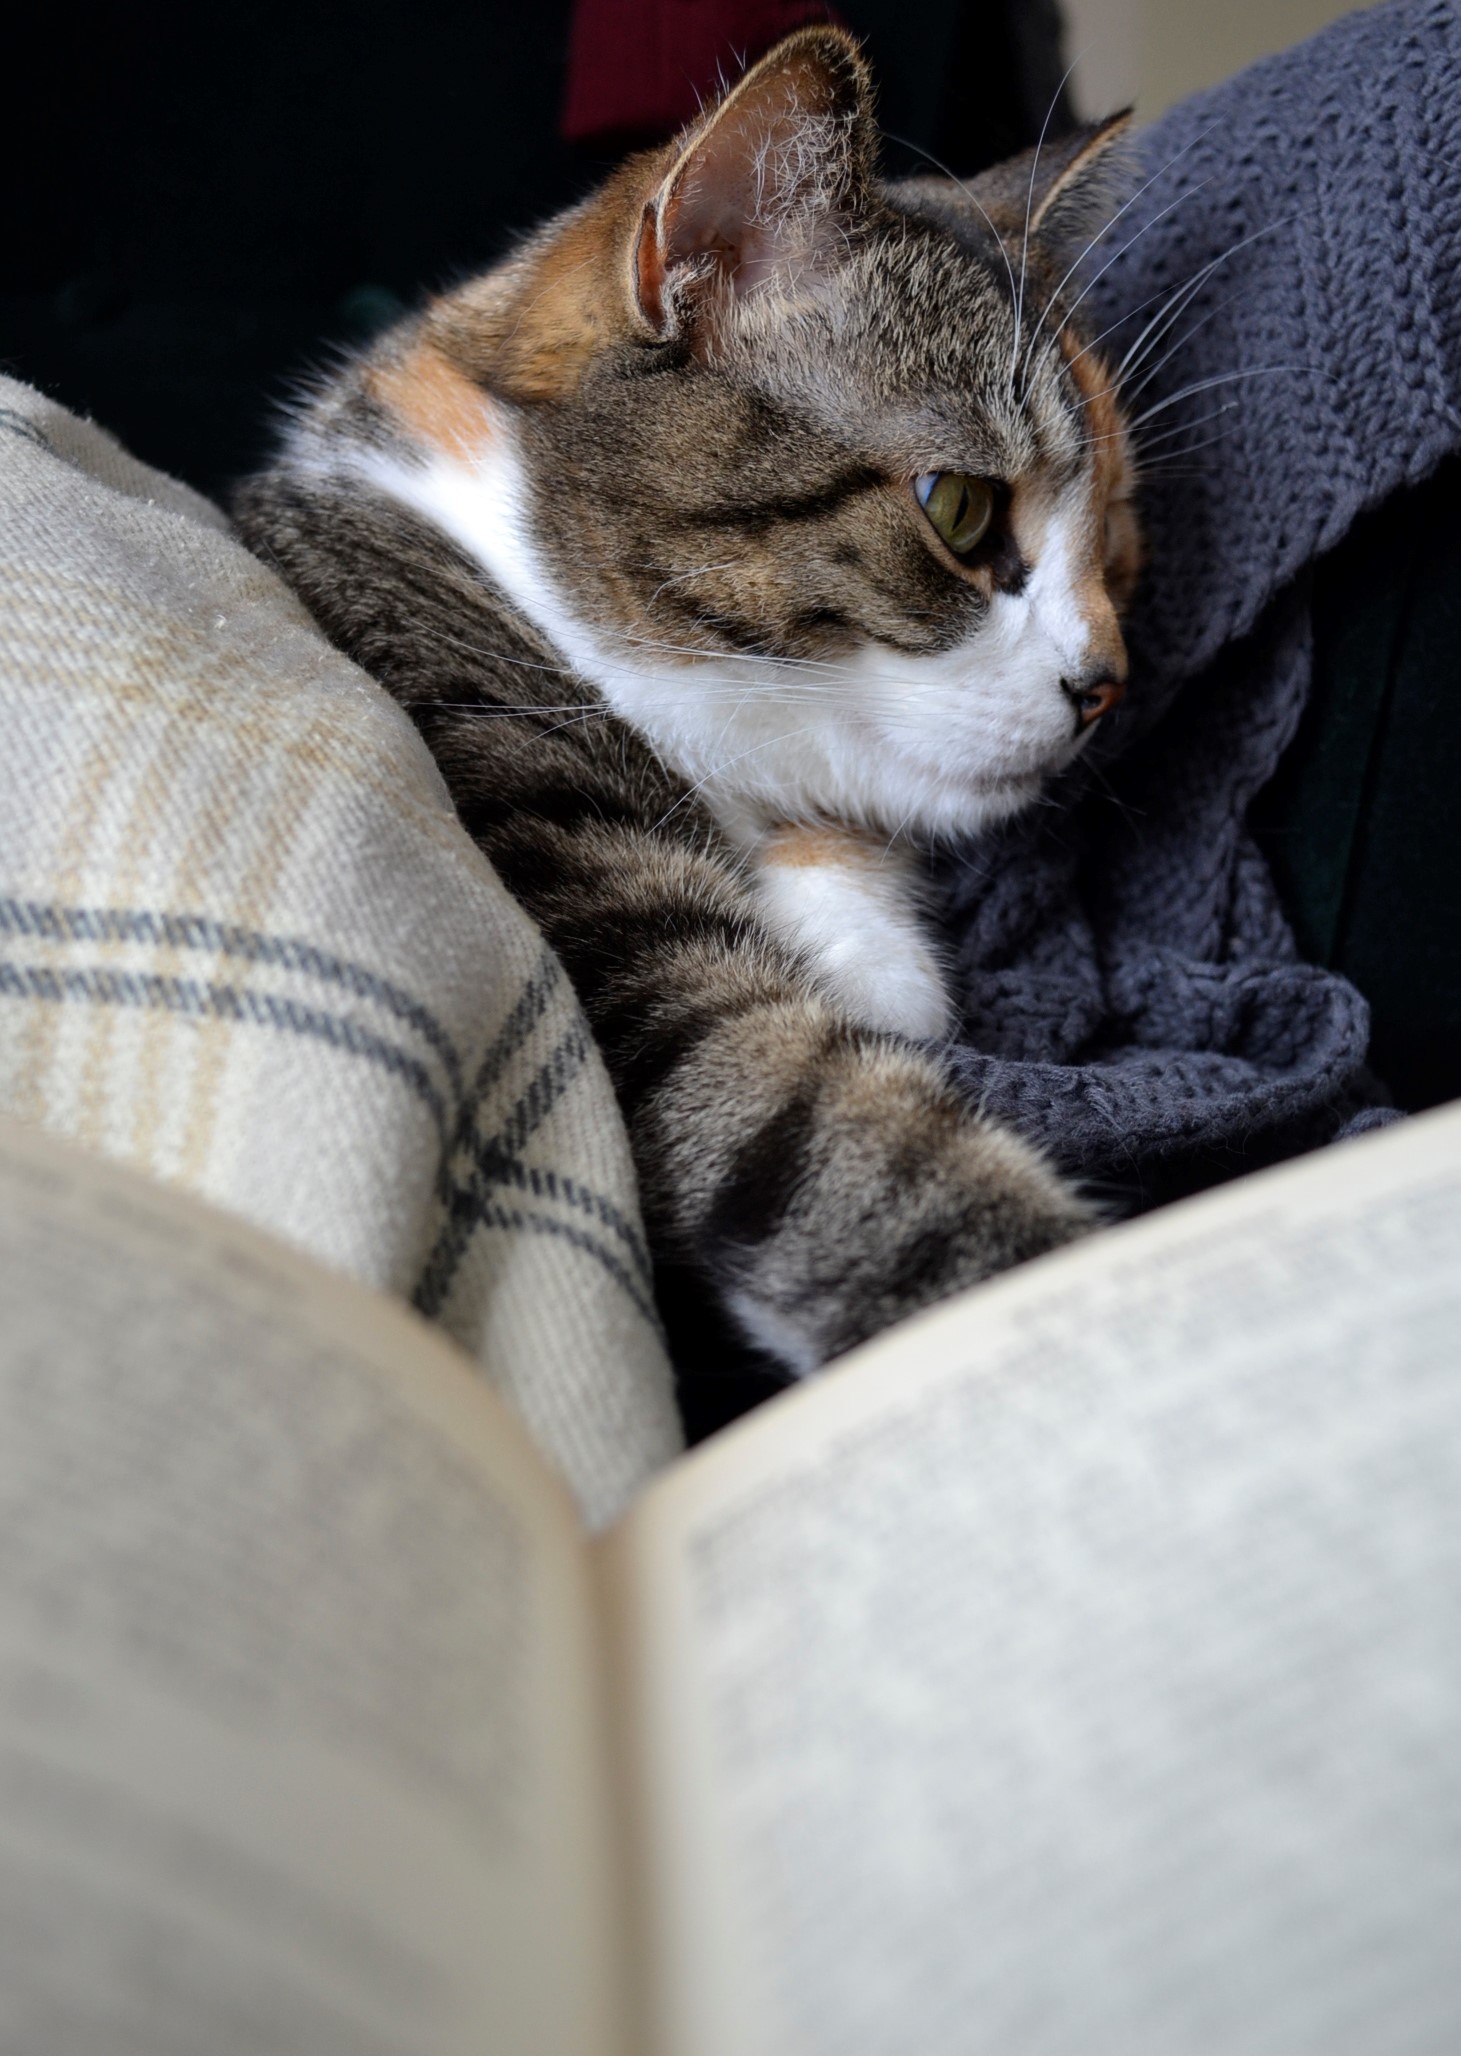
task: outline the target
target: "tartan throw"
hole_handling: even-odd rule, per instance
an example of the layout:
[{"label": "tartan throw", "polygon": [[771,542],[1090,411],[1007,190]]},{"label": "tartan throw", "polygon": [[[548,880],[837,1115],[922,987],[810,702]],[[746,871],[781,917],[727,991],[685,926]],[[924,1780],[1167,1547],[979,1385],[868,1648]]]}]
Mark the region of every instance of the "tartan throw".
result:
[{"label": "tartan throw", "polygon": [[628,1147],[606,1075],[563,972],[533,925],[461,830],[431,759],[402,710],[322,638],[284,585],[233,541],[216,507],[129,457],[109,435],[13,380],[0,380],[0,1108],[232,1210],[354,1278],[407,1299],[451,1333],[516,1407],[595,1525],[610,1519],[682,1442],[656,1317]]}]

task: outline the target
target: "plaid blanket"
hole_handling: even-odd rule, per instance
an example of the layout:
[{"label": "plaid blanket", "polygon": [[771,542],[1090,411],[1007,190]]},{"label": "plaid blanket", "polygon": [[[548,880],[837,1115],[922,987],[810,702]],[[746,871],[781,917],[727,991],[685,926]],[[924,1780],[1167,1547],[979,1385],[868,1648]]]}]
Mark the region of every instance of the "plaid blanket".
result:
[{"label": "plaid blanket", "polygon": [[657,1325],[626,1140],[607,1079],[564,976],[542,939],[461,830],[425,748],[396,704],[322,639],[285,587],[233,541],[214,506],[128,457],[111,438],[20,384],[0,378],[0,1094],[1,1108],[230,1208],[356,1278],[407,1298],[449,1330],[515,1404],[594,1522],[606,1521],[680,1444],[670,1376]]}]

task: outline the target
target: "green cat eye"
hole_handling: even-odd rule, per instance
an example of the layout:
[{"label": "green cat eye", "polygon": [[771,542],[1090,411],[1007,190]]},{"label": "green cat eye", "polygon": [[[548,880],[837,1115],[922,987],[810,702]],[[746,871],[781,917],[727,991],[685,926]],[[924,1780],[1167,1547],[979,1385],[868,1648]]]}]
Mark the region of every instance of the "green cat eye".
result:
[{"label": "green cat eye", "polygon": [[955,555],[966,555],[976,547],[988,531],[995,509],[995,489],[989,480],[961,473],[941,472],[920,475],[914,482],[915,493],[932,525]]}]

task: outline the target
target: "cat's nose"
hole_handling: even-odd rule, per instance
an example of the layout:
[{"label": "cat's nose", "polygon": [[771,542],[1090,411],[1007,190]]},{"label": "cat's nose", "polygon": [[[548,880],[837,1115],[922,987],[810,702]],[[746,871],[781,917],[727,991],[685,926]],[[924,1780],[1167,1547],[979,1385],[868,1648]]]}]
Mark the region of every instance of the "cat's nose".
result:
[{"label": "cat's nose", "polygon": [[1126,685],[1111,676],[1091,680],[1061,680],[1061,688],[1076,710],[1078,725],[1082,729],[1091,727],[1105,714],[1115,707],[1125,695]]}]

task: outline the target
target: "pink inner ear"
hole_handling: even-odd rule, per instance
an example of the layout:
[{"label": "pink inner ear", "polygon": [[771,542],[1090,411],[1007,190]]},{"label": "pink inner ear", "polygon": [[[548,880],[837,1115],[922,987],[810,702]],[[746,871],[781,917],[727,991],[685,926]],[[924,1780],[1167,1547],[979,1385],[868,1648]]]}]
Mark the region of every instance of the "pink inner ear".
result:
[{"label": "pink inner ear", "polygon": [[659,229],[664,271],[710,256],[738,295],[744,295],[781,268],[805,262],[833,210],[848,200],[852,181],[852,132],[863,111],[860,85],[844,71],[843,52],[804,47],[769,59],[729,96],[685,154],[663,201]]},{"label": "pink inner ear", "polygon": [[798,131],[808,117],[785,87],[775,96],[781,107],[768,106],[769,93],[719,119],[686,163],[666,206],[664,224],[666,267],[713,255],[739,294],[748,291],[774,270],[788,213],[798,199]]}]

